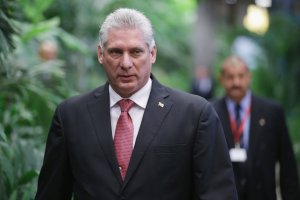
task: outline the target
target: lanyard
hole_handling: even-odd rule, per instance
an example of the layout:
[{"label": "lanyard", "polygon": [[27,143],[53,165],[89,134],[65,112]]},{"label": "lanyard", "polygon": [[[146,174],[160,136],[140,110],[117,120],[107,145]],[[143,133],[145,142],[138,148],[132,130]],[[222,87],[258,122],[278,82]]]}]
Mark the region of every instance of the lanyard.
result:
[{"label": "lanyard", "polygon": [[229,113],[230,121],[231,131],[232,131],[234,139],[235,144],[238,144],[241,136],[243,132],[244,128],[244,126],[246,122],[250,115],[251,109],[251,105],[250,103],[243,118],[241,122],[239,127],[237,127],[237,125],[236,121],[230,112],[230,115]]}]

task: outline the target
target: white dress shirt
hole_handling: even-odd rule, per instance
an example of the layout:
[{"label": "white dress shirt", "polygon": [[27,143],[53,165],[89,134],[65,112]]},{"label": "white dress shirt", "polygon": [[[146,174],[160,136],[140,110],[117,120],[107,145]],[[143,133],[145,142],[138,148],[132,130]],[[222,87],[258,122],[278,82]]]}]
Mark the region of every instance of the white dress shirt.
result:
[{"label": "white dress shirt", "polygon": [[[132,120],[134,129],[133,145],[134,147],[135,143],[141,123],[146,106],[150,95],[152,85],[152,81],[150,77],[149,79],[145,86],[135,93],[130,97],[128,98],[131,100],[135,103],[129,111],[129,114]],[[109,84],[110,105],[111,126],[112,130],[112,137],[114,138],[116,126],[119,117],[121,113],[120,107],[118,106],[117,102],[123,99],[119,94],[115,92],[111,86]]]},{"label": "white dress shirt", "polygon": [[[252,92],[248,91],[244,98],[241,100],[240,104],[241,108],[240,110],[240,114],[242,121],[245,117],[246,119],[245,123],[244,121],[243,138],[244,148],[247,149],[248,149],[249,141],[249,134],[250,124],[251,112],[250,114],[247,118],[246,116],[247,114],[247,110],[251,104],[251,93]],[[229,112],[231,116],[235,119],[235,104],[236,104],[233,100],[228,97],[226,99],[226,104]]]}]

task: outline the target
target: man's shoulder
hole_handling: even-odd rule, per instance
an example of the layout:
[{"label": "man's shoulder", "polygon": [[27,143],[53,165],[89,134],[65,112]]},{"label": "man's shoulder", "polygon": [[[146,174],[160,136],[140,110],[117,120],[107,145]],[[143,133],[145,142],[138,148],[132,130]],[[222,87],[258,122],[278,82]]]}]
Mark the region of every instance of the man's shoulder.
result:
[{"label": "man's shoulder", "polygon": [[[252,94],[251,99],[252,99],[252,103],[256,105],[257,106],[265,107],[280,108],[282,107],[280,103],[277,101],[273,99],[265,97]],[[215,98],[210,101],[214,107],[221,107],[225,106],[225,96],[222,97],[216,98]]]},{"label": "man's shoulder", "polygon": [[212,104],[215,109],[220,109],[226,106],[225,102],[225,98],[224,96],[222,97],[216,97],[210,100],[211,105]]},{"label": "man's shoulder", "polygon": [[208,101],[204,99],[204,98],[182,90],[164,85],[162,84],[152,76],[153,80],[152,85],[152,89],[155,90],[156,94],[159,93],[160,93],[161,96],[162,92],[164,96],[168,96],[169,99],[172,99],[172,101],[181,103],[182,104],[197,103],[204,103],[204,104]]},{"label": "man's shoulder", "polygon": [[262,96],[252,95],[252,103],[260,107],[270,109],[283,109],[280,103],[277,101],[273,99]]}]

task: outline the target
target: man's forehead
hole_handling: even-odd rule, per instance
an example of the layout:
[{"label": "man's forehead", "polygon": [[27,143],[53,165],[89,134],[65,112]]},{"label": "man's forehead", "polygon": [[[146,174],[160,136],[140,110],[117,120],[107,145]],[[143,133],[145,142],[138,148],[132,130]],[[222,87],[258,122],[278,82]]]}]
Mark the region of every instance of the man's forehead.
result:
[{"label": "man's forehead", "polygon": [[246,66],[242,64],[243,65],[227,65],[223,66],[223,69],[229,71],[248,71],[247,67]]},{"label": "man's forehead", "polygon": [[126,32],[121,34],[117,34],[116,32],[111,32],[111,34],[109,34],[107,40],[104,44],[104,47],[110,48],[114,48],[133,47],[131,48],[138,47],[140,48],[147,47],[147,45],[146,41],[141,33],[137,32],[136,32],[133,34],[126,34]]},{"label": "man's forehead", "polygon": [[222,66],[222,70],[223,74],[225,72],[247,72],[249,71],[245,63],[240,61],[235,61],[237,62],[224,62]]},{"label": "man's forehead", "polygon": [[223,66],[221,75],[226,75],[224,76],[231,75],[235,75],[248,74],[249,71],[248,70],[245,66],[241,65],[239,66],[235,65],[237,66],[233,65],[229,65],[227,66]]},{"label": "man's forehead", "polygon": [[106,50],[115,49],[125,49],[123,50],[130,49],[128,50],[133,49],[144,49],[148,48],[146,43],[141,42],[137,43],[125,43],[127,44],[115,42],[111,43],[107,42],[108,43],[104,44],[104,48],[108,49]]}]

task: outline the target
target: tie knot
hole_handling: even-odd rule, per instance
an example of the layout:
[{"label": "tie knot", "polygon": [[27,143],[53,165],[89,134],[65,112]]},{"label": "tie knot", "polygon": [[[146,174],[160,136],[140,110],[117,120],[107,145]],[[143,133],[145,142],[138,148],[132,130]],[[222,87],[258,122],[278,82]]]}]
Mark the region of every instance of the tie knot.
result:
[{"label": "tie knot", "polygon": [[134,102],[132,100],[128,99],[123,99],[119,101],[118,104],[120,106],[121,112],[128,112],[133,105]]},{"label": "tie knot", "polygon": [[235,111],[238,112],[241,110],[241,105],[240,104],[236,104],[235,107]]}]

